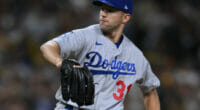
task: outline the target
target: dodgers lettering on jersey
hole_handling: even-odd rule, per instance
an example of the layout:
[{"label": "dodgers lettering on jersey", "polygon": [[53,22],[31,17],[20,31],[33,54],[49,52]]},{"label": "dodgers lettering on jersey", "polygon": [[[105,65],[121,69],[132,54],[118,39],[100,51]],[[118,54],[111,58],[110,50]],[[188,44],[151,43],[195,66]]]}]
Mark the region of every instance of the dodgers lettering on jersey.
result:
[{"label": "dodgers lettering on jersey", "polygon": [[[108,59],[102,59],[102,57],[100,53],[92,51],[93,52],[89,52],[86,56],[86,59],[89,59],[89,61],[84,63],[84,65],[91,67],[97,68],[101,68],[105,70],[90,70],[94,75],[97,74],[111,74],[113,75],[113,79],[117,79],[119,75],[136,75],[136,73],[135,64],[133,63],[124,62],[119,60],[118,61],[116,56],[115,59],[110,62],[109,63]],[[97,59],[97,62],[94,62],[94,59]],[[122,70],[124,72],[119,72]],[[111,68],[110,69],[110,70],[107,69]]]},{"label": "dodgers lettering on jersey", "polygon": [[[102,34],[101,30],[99,25],[92,25],[82,29],[74,30],[62,35],[52,39],[59,44],[61,50],[60,53],[63,58],[69,58],[77,60],[81,65],[85,65],[89,67],[89,69],[93,74],[95,86],[95,101],[93,105],[89,106],[81,106],[81,108],[92,110],[123,110],[123,105],[124,99],[133,84],[137,83],[143,92],[146,93],[159,86],[160,84],[158,79],[152,71],[150,66],[148,62],[139,49],[124,35],[123,41],[121,43],[118,47],[111,41]],[[56,91],[56,99],[67,104],[78,107],[76,106],[78,105],[70,100],[66,101],[63,100],[60,88]]]}]

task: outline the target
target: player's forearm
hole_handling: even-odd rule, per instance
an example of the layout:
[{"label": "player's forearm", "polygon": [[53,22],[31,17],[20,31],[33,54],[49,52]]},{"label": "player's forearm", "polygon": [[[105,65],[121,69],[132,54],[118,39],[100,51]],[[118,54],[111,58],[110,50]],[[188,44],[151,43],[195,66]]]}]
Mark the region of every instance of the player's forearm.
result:
[{"label": "player's forearm", "polygon": [[160,103],[159,98],[155,89],[149,93],[145,94],[144,95],[144,102],[146,110],[160,110]]},{"label": "player's forearm", "polygon": [[54,65],[58,68],[60,68],[62,61],[62,57],[60,55],[60,48],[58,44],[59,43],[57,43],[53,41],[49,41],[45,43],[40,47],[40,49],[45,59]]}]

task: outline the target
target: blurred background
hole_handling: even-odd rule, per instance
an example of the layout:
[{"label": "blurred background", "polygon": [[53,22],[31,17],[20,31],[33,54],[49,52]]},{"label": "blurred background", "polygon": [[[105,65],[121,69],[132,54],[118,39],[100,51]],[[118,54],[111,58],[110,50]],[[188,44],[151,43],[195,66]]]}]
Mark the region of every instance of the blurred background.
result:
[{"label": "blurred background", "polygon": [[[40,45],[49,40],[61,34],[78,28],[82,28],[92,24],[98,23],[98,8],[91,5],[91,0],[1,0],[0,3],[0,110],[52,110],[55,106],[56,101],[54,97],[56,91],[60,83],[60,78],[58,70],[43,59],[39,49]],[[161,87],[157,89],[160,99],[162,110],[200,110],[200,24],[200,0],[134,0],[134,10],[132,18],[126,28],[125,32],[128,37],[142,50],[152,66],[152,69],[161,81]],[[125,110],[144,110],[142,93],[135,85],[129,94],[125,103]]]}]

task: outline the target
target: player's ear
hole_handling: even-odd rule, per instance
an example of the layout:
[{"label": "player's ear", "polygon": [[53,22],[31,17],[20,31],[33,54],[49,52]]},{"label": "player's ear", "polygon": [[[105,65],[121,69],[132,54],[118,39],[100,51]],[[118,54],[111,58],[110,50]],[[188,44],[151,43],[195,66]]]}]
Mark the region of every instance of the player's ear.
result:
[{"label": "player's ear", "polygon": [[122,23],[125,24],[130,20],[131,16],[131,15],[127,13],[123,13],[122,18]]}]

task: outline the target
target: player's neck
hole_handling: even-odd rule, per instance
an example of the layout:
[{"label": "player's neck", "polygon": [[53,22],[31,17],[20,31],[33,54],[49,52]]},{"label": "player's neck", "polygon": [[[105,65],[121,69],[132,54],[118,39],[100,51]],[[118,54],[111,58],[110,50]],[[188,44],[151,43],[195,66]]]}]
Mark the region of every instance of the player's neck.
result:
[{"label": "player's neck", "polygon": [[113,42],[115,43],[119,41],[123,31],[124,27],[124,25],[121,25],[120,27],[116,29],[111,32],[107,33],[104,33],[105,36]]}]

